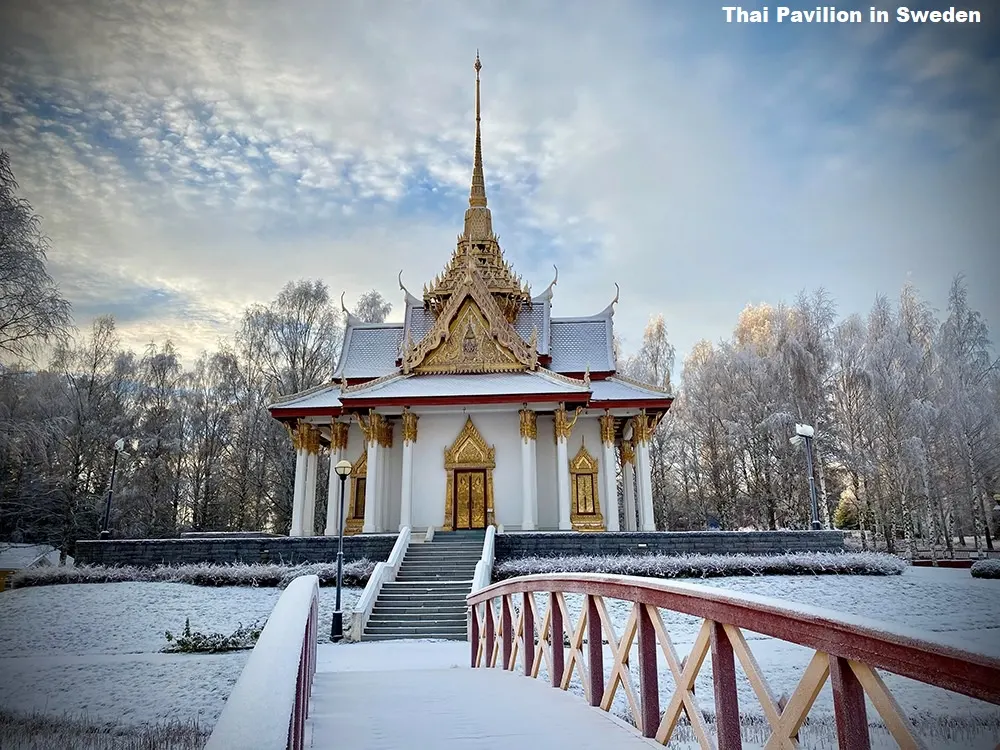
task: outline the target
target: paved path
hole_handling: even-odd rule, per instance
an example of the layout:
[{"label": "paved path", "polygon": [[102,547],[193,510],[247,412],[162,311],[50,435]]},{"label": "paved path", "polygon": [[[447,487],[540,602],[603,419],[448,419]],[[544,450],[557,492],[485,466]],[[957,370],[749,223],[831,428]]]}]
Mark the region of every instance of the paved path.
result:
[{"label": "paved path", "polygon": [[546,683],[499,670],[473,669],[465,666],[468,646],[464,643],[389,642],[320,647],[309,725],[313,749],[348,748],[355,750],[432,750],[457,748],[507,750],[548,747],[599,750],[659,747],[575,695],[548,687]]}]

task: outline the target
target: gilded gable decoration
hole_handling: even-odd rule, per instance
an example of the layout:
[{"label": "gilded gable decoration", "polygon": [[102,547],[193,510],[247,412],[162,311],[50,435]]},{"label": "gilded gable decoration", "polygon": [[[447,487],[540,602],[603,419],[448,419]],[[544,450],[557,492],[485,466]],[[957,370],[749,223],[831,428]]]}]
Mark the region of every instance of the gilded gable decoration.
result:
[{"label": "gilded gable decoration", "polygon": [[493,471],[496,465],[495,448],[487,443],[469,417],[455,441],[444,453],[444,467],[446,471],[446,492],[443,531],[450,531],[456,528],[456,519],[458,528],[485,528],[494,523]]},{"label": "gilded gable decoration", "polygon": [[574,531],[605,531],[605,524],[600,508],[598,489],[598,476],[599,468],[597,460],[587,451],[585,445],[581,445],[580,451],[570,460],[571,490],[571,521]]},{"label": "gilded gable decoration", "polygon": [[431,328],[421,341],[405,353],[402,364],[404,374],[415,372],[430,374],[450,374],[532,371],[538,368],[537,335],[526,344],[506,319],[476,270],[470,266],[466,269],[464,281],[457,294],[453,295]]}]

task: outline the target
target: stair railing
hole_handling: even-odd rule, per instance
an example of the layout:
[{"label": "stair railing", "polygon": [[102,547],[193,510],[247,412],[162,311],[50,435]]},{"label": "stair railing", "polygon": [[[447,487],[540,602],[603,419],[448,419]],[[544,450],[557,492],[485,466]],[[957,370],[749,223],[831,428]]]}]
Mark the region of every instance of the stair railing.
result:
[{"label": "stair railing", "polygon": [[319,579],[316,575],[304,575],[294,579],[281,594],[221,712],[206,746],[206,750],[304,750],[306,743],[305,728],[316,665],[318,624]]},{"label": "stair railing", "polygon": [[377,563],[373,572],[363,592],[351,614],[351,623],[347,635],[347,640],[356,642],[360,641],[383,585],[395,581],[398,572],[409,545],[411,536],[411,528],[407,526],[402,528],[387,561]]}]

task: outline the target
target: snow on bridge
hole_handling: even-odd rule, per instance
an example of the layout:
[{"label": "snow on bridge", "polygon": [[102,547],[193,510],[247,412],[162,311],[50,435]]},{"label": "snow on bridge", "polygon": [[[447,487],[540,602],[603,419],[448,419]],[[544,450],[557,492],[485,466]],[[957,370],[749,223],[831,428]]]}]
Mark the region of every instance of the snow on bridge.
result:
[{"label": "snow on bridge", "polygon": [[389,641],[319,646],[306,746],[316,748],[344,747],[359,750],[478,748],[572,747],[576,750],[661,747],[641,737],[608,713],[593,710],[575,694],[549,688],[545,683],[502,670],[469,669],[469,647],[467,642]]}]

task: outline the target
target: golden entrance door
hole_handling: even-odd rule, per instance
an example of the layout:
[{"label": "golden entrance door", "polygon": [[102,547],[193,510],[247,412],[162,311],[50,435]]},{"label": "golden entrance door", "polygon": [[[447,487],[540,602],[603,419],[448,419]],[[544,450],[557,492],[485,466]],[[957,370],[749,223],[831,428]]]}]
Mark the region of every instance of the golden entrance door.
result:
[{"label": "golden entrance door", "polygon": [[487,507],[486,494],[487,479],[485,470],[456,470],[454,482],[454,510],[453,529],[482,529],[486,527],[486,511]]}]

